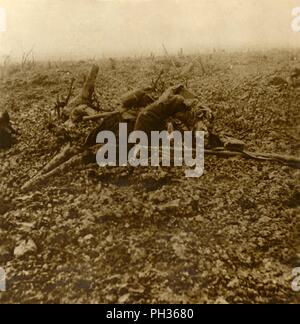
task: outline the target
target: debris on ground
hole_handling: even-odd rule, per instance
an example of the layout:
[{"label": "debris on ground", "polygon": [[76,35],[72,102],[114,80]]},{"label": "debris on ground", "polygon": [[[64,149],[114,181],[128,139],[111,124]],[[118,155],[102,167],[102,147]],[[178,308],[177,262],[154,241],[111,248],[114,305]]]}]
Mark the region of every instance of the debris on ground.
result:
[{"label": "debris on ground", "polygon": [[35,243],[32,239],[27,239],[29,240],[24,240],[20,241],[14,250],[14,256],[17,258],[21,258],[27,255],[31,254],[35,254],[37,251],[37,247]]},{"label": "debris on ground", "polygon": [[245,143],[243,141],[233,138],[229,136],[223,135],[224,136],[220,136],[220,141],[223,147],[228,150],[231,151],[244,151],[245,147]]},{"label": "debris on ground", "polygon": [[276,76],[272,77],[270,81],[269,80],[269,85],[279,87],[279,88],[282,87],[288,86],[293,88],[297,88],[300,87],[300,69],[298,68],[294,68],[289,74],[286,78],[280,77],[281,76]]}]

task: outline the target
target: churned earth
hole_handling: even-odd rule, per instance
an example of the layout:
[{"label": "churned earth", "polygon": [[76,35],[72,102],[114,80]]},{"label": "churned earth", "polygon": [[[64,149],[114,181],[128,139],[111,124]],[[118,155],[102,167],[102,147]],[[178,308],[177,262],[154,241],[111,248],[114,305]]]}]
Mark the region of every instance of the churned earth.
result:
[{"label": "churned earth", "polygon": [[[8,110],[19,133],[18,142],[12,148],[0,151],[0,266],[5,269],[7,276],[7,291],[0,293],[0,303],[300,303],[300,294],[292,290],[292,270],[300,265],[300,171],[274,162],[208,156],[205,160],[205,174],[199,179],[186,178],[182,168],[101,168],[94,164],[81,163],[63,174],[56,176],[26,192],[21,192],[21,186],[38,172],[66,144],[48,130],[49,121],[53,122],[52,111],[58,94],[65,96],[72,76],[76,78],[75,92],[79,91],[86,74],[94,62],[65,62],[39,63],[24,71],[16,64],[5,70],[0,81],[0,108]],[[299,133],[299,118],[300,90],[269,86],[269,80],[275,76],[286,77],[293,66],[299,64],[300,52],[296,57],[284,52],[203,55],[200,63],[198,56],[176,58],[177,69],[172,65],[162,79],[162,88],[182,81],[216,113],[215,128],[245,141],[249,150],[300,156]],[[131,89],[148,85],[151,80],[155,80],[160,70],[170,64],[168,58],[152,58],[118,59],[112,67],[112,60],[99,60],[100,72],[97,83],[97,91],[102,110],[109,111],[118,108],[120,96]],[[80,144],[96,122],[83,122],[74,129],[73,140]],[[194,59],[194,66],[183,79],[177,73]]]}]

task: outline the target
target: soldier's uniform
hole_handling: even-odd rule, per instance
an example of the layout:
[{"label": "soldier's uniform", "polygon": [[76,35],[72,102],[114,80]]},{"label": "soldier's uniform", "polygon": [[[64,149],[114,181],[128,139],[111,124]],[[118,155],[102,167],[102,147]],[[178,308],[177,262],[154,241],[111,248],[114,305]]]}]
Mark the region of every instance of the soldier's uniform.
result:
[{"label": "soldier's uniform", "polygon": [[[100,131],[111,130],[117,137],[119,130],[119,123],[127,123],[129,133],[135,130],[138,131],[143,131],[149,135],[153,131],[161,131],[167,129],[167,123],[168,119],[180,112],[186,112],[190,109],[188,100],[187,102],[179,93],[184,87],[180,85],[169,88],[158,100],[154,101],[145,107],[141,107],[141,103],[140,98],[142,98],[144,103],[145,97],[148,104],[152,100],[148,97],[143,96],[141,91],[136,91],[131,94],[125,96],[126,100],[123,100],[123,106],[128,109],[120,110],[118,113],[103,119],[99,126],[90,133],[86,141],[86,145],[95,145],[97,135]],[[130,107],[128,106],[130,101]]]},{"label": "soldier's uniform", "polygon": [[152,131],[162,131],[168,129],[168,124],[172,124],[173,129],[181,132],[186,131],[204,131],[207,135],[211,130],[214,117],[212,111],[208,108],[197,102],[196,97],[192,94],[182,85],[177,85],[170,88],[164,92],[160,98],[145,107],[141,107],[141,102],[146,98],[149,103],[149,97],[147,97],[140,91],[134,91],[124,96],[125,100],[122,100],[123,104],[127,109],[122,110],[118,113],[103,119],[99,126],[90,134],[86,142],[89,145],[95,145],[97,134],[101,131],[110,130],[118,137],[119,127],[119,123],[127,123],[129,133],[135,130],[144,132],[149,136]]}]

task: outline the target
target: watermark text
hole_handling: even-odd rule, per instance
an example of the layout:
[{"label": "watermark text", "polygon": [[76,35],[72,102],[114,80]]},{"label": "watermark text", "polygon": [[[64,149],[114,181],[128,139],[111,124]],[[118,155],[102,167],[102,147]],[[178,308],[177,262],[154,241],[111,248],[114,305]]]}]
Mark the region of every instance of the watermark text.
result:
[{"label": "watermark text", "polygon": [[292,11],[292,15],[293,19],[292,20],[291,27],[294,32],[300,32],[300,7],[294,7]]},{"label": "watermark text", "polygon": [[4,269],[0,267],[0,292],[5,292],[6,290],[6,273]]},{"label": "watermark text", "polygon": [[295,292],[300,292],[300,267],[293,269],[292,274],[293,279],[292,284],[292,290]]},{"label": "watermark text", "polygon": [[103,145],[98,151],[96,157],[97,162],[100,167],[111,166],[125,166],[129,164],[134,167],[143,166],[150,166],[154,167],[165,166],[185,166],[189,168],[185,172],[186,177],[199,177],[203,175],[204,171],[204,132],[196,131],[198,132],[187,131],[182,133],[178,131],[170,133],[166,131],[152,131],[150,137],[144,131],[133,131],[128,136],[126,123],[120,123],[119,128],[118,141],[115,134],[110,131],[102,131],[97,136],[96,142]]}]

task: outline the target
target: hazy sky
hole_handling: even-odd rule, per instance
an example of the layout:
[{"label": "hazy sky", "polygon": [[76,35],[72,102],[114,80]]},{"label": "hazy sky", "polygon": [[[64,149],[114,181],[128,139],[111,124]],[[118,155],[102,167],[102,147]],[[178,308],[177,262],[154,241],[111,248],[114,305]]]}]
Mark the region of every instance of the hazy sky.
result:
[{"label": "hazy sky", "polygon": [[[194,51],[219,47],[257,47],[300,46],[300,33],[293,32],[291,28],[292,12],[293,7],[300,7],[300,0],[0,0],[0,44],[0,55],[10,53],[15,56],[20,56],[34,46],[35,54],[40,57],[52,56],[97,57],[104,55],[122,55],[148,53],[152,51],[162,54],[162,42],[171,51],[176,52],[181,48]],[[6,24],[6,31],[2,30]]]}]

